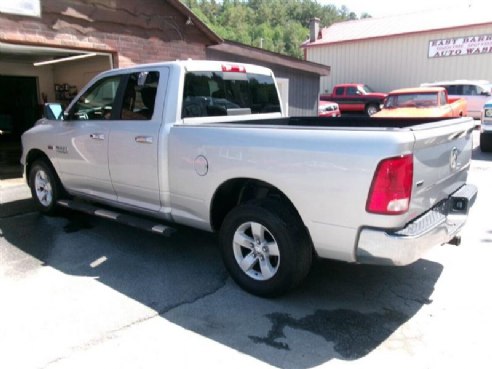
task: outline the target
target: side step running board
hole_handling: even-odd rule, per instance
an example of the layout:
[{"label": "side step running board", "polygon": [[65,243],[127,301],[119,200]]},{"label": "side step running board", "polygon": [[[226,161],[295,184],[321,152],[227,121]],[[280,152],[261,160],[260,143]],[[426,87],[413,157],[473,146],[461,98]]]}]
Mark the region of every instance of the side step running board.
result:
[{"label": "side step running board", "polygon": [[153,222],[153,221],[135,216],[121,213],[105,209],[99,208],[90,204],[71,200],[60,200],[56,203],[60,206],[92,215],[107,219],[133,227],[159,234],[165,236],[169,236],[176,231],[174,228]]}]

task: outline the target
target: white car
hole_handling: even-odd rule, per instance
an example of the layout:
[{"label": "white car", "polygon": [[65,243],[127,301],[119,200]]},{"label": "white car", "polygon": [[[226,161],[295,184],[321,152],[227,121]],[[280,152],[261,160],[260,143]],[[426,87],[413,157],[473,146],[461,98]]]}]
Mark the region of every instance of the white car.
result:
[{"label": "white car", "polygon": [[491,98],[492,83],[486,80],[455,80],[453,81],[442,81],[430,83],[424,83],[420,85],[423,87],[437,86],[446,88],[448,92],[448,96],[452,98],[457,97],[461,97],[467,101],[467,105],[468,115],[476,119],[481,119],[481,112],[484,105]]}]

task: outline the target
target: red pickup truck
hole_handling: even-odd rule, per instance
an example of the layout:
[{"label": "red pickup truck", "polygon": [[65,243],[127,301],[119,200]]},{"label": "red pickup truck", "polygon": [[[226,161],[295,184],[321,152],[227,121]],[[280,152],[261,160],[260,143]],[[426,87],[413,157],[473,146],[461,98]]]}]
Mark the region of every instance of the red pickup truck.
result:
[{"label": "red pickup truck", "polygon": [[334,86],[332,94],[320,94],[320,101],[332,101],[338,103],[341,112],[364,112],[368,115],[372,115],[380,110],[380,106],[387,94],[374,91],[366,85],[355,83],[349,83],[345,84],[338,84]]}]

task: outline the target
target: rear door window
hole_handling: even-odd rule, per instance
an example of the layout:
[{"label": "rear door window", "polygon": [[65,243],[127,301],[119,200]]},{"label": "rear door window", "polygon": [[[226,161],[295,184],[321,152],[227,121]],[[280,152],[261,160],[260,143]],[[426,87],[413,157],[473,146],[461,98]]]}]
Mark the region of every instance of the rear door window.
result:
[{"label": "rear door window", "polygon": [[133,73],[128,76],[126,87],[123,96],[122,108],[120,115],[120,120],[150,120],[153,116],[156,94],[159,81],[159,72],[155,71],[141,72]]},{"label": "rear door window", "polygon": [[201,72],[187,72],[185,76],[182,112],[182,118],[196,117],[219,116],[281,112],[280,104],[276,87],[272,76],[268,75],[238,72],[199,71]]},{"label": "rear door window", "polygon": [[444,85],[446,86],[441,86],[447,89],[449,95],[462,95],[462,86],[458,85]]},{"label": "rear door window", "polygon": [[335,90],[335,95],[341,96],[344,95],[344,87],[337,87]]}]

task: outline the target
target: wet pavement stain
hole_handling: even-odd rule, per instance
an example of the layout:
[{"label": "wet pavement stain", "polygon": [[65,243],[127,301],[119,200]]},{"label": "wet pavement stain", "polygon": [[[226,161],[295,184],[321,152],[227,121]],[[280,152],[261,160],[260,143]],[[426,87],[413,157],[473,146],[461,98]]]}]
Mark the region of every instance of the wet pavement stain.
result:
[{"label": "wet pavement stain", "polygon": [[290,350],[289,344],[280,341],[285,337],[284,329],[288,327],[293,329],[304,330],[322,337],[328,342],[332,342],[336,351],[345,359],[354,360],[363,357],[373,350],[392,334],[397,328],[409,319],[408,315],[386,308],[383,313],[370,313],[364,314],[356,311],[345,309],[336,310],[317,310],[314,314],[298,319],[292,318],[289,314],[281,313],[273,313],[266,316],[272,322],[272,327],[266,337],[248,336],[253,342],[265,344],[276,349]]},{"label": "wet pavement stain", "polygon": [[59,214],[68,221],[63,227],[64,233],[74,233],[85,229],[89,229],[93,228],[90,218],[86,215],[81,213],[65,211],[66,212]]}]

